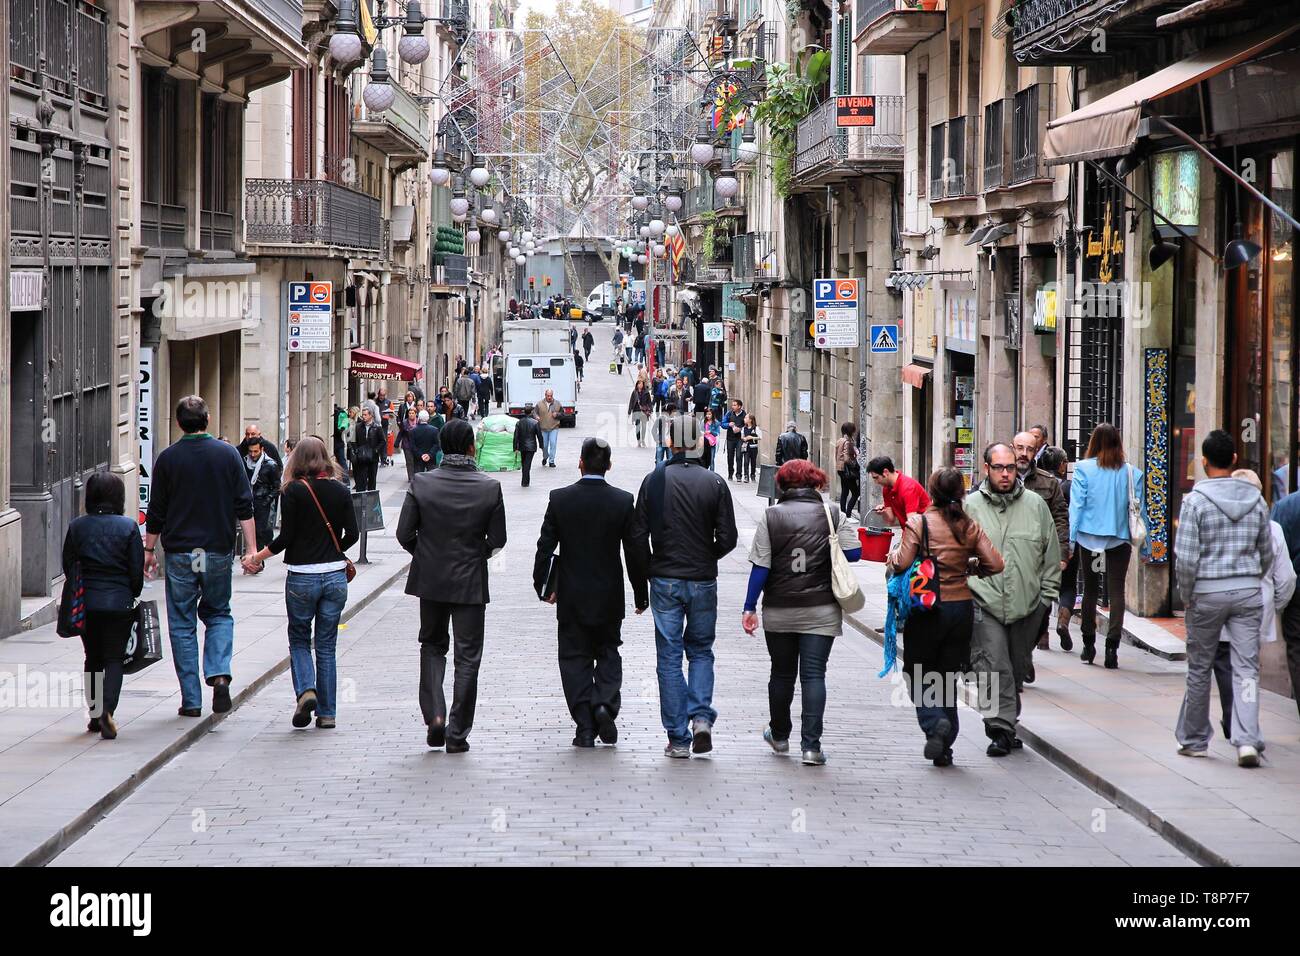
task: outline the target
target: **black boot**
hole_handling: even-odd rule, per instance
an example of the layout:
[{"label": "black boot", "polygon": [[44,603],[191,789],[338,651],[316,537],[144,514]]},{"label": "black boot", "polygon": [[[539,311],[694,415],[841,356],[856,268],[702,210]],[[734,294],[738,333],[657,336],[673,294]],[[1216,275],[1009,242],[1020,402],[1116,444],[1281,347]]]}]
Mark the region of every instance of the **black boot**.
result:
[{"label": "black boot", "polygon": [[1104,666],[1107,669],[1118,669],[1118,659],[1117,654],[1119,643],[1118,641],[1112,641],[1108,639],[1106,643],[1105,651]]},{"label": "black boot", "polygon": [[1095,644],[1095,638],[1085,635],[1083,638],[1083,647],[1080,657],[1082,662],[1088,664],[1092,664],[1095,658],[1096,651]]},{"label": "black boot", "polygon": [[1063,651],[1070,651],[1073,647],[1072,637],[1069,629],[1069,625],[1072,614],[1072,608],[1060,607],[1058,613],[1058,622],[1056,630]]}]

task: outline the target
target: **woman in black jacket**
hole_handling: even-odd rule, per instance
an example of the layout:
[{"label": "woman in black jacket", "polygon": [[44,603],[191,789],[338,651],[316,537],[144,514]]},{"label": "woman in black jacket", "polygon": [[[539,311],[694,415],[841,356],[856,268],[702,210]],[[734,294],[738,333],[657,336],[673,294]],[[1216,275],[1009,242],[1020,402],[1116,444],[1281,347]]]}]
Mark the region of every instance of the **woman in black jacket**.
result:
[{"label": "woman in black jacket", "polygon": [[[307,727],[315,710],[317,728],[330,729],[336,727],[336,645],[339,622],[348,597],[347,561],[344,552],[359,540],[356,516],[347,486],[340,479],[323,441],[311,435],[300,440],[286,463],[282,500],[281,530],[279,536],[247,560],[247,570],[257,573],[271,555],[283,553],[288,573],[285,586],[291,672],[297,701],[291,723],[298,728]],[[315,626],[315,662],[313,667],[313,621]]]},{"label": "woman in black jacket", "polygon": [[123,662],[135,615],[134,604],[143,587],[144,551],[138,524],[125,516],[125,487],[121,477],[105,470],[89,476],[85,494],[86,514],[71,521],[63,545],[62,562],[65,575],[71,574],[75,562],[80,563],[87,620],[82,638],[85,654],[85,691],[90,717],[87,729],[111,740],[118,736],[115,719],[123,678]]},{"label": "woman in black jacket", "polygon": [[356,427],[355,439],[351,452],[356,491],[374,490],[376,486],[377,469],[386,449],[386,437],[383,427],[375,421],[371,410],[366,408],[361,411],[361,418]]},{"label": "woman in black jacket", "polygon": [[645,425],[651,415],[654,405],[653,396],[644,379],[638,379],[628,403],[628,414],[634,419],[638,447],[644,447],[644,439]]}]

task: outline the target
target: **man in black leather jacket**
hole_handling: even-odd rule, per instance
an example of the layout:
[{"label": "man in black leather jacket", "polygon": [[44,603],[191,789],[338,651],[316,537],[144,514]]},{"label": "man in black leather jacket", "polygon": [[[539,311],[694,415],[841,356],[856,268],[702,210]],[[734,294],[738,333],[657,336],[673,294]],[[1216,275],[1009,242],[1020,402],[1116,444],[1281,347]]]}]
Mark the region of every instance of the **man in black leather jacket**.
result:
[{"label": "man in black leather jacket", "polygon": [[775,452],[775,462],[778,467],[788,461],[799,459],[808,459],[808,444],[806,438],[797,432],[797,424],[791,420],[786,427],[786,431],[778,437]]},{"label": "man in black leather jacket", "polygon": [[[655,624],[662,722],[668,737],[666,756],[683,758],[712,751],[711,730],[718,714],[711,706],[713,683],[713,647],[716,626],[718,560],[735,548],[738,536],[729,486],[720,476],[699,464],[698,455],[692,455],[701,440],[698,420],[690,414],[674,416],[668,423],[671,458],[644,478],[637,498],[637,513],[650,547],[650,602]],[[689,679],[682,675],[683,655],[689,663]]]}]

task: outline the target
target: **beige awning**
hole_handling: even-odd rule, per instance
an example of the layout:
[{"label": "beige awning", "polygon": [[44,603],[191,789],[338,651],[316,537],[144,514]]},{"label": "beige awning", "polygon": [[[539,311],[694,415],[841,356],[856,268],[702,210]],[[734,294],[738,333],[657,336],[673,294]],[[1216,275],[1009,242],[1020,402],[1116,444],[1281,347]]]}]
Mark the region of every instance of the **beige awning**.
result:
[{"label": "beige awning", "polygon": [[1049,123],[1044,148],[1047,165],[1056,165],[1130,154],[1136,145],[1141,114],[1147,104],[1190,87],[1243,62],[1255,58],[1300,29],[1298,22],[1279,31],[1275,27],[1247,34],[1199,52]]}]

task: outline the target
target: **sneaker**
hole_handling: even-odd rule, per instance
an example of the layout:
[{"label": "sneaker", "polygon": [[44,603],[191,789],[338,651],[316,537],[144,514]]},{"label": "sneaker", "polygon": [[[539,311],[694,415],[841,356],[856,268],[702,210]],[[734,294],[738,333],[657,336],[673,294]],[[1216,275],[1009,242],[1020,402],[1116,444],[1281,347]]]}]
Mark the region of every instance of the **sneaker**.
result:
[{"label": "sneaker", "polygon": [[666,746],[664,750],[665,756],[673,758],[689,759],[691,751],[689,745],[685,744],[675,744],[670,741]]},{"label": "sneaker", "polygon": [[228,677],[217,677],[213,685],[213,697],[212,708],[215,713],[224,713],[230,711],[232,705]]},{"label": "sneaker", "polygon": [[1196,749],[1189,746],[1179,746],[1177,753],[1183,756],[1204,758],[1208,757],[1208,749]]},{"label": "sneaker", "polygon": [[774,736],[770,726],[763,731],[763,738],[774,751],[779,754],[784,754],[788,753],[790,748],[788,739],[784,740],[777,740]]},{"label": "sneaker", "polygon": [[802,764],[812,766],[821,766],[826,764],[827,759],[823,751],[819,750],[806,750],[802,752]]},{"label": "sneaker", "polygon": [[[1238,764],[1240,767],[1251,768],[1258,767],[1260,763],[1260,756],[1258,751],[1255,747],[1248,745],[1238,746]],[[106,719],[110,719],[106,714]]]},{"label": "sneaker", "polygon": [[292,718],[292,726],[296,728],[306,728],[311,722],[313,713],[317,707],[317,696],[314,689],[305,690],[299,697]]},{"label": "sneaker", "polygon": [[711,733],[711,723],[702,719],[697,719],[692,722],[692,743],[691,748],[693,753],[698,754],[708,753],[712,750]]}]

